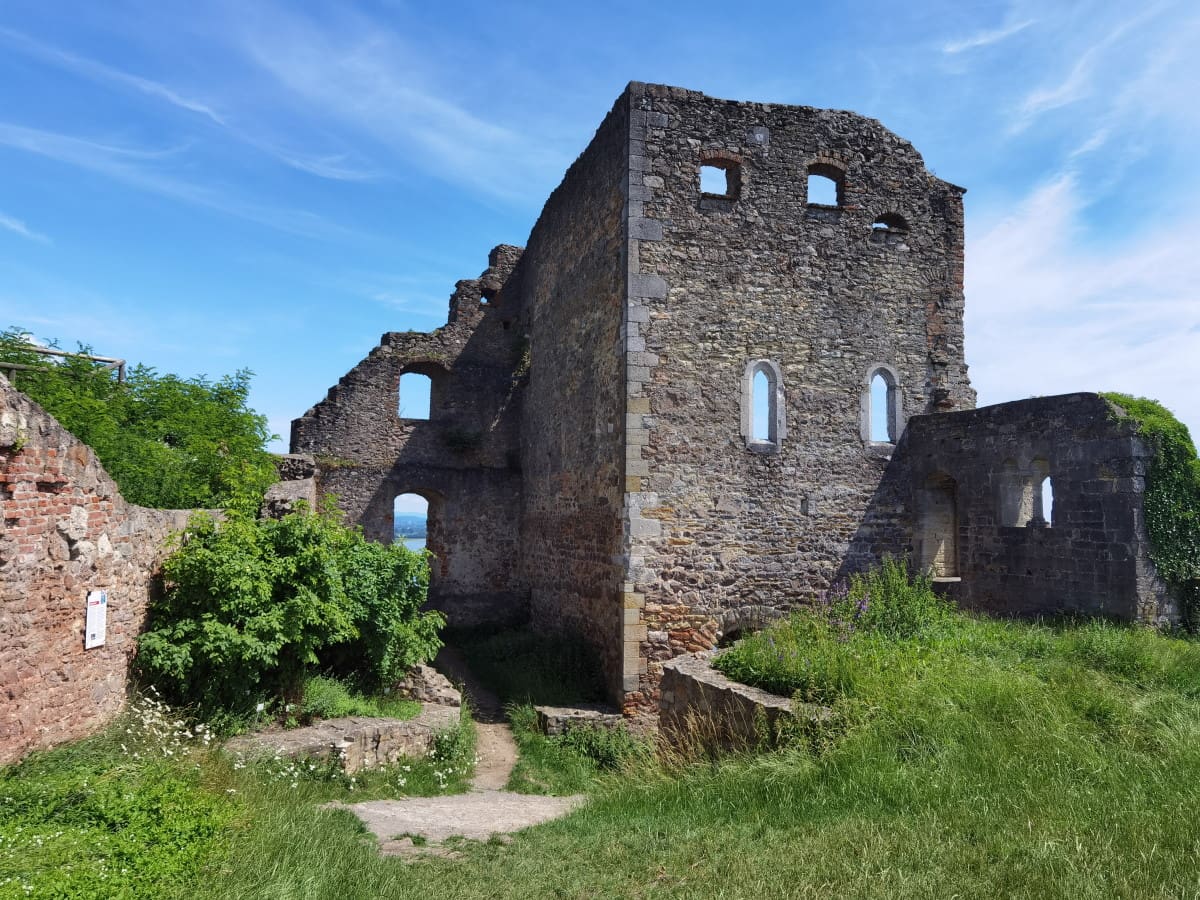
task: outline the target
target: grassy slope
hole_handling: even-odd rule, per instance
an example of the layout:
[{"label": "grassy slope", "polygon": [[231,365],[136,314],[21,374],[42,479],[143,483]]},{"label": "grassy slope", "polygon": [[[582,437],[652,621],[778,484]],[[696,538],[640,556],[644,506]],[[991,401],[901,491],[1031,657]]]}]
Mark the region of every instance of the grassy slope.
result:
[{"label": "grassy slope", "polygon": [[820,758],[795,750],[668,769],[642,761],[637,769],[593,780],[594,803],[572,816],[522,834],[510,845],[467,845],[462,861],[428,859],[414,864],[380,859],[348,813],[317,809],[328,789],[237,772],[237,795],[224,795],[224,782],[207,762],[198,791],[236,797],[234,828],[204,852],[209,862],[183,896],[290,898],[459,897],[795,897],[818,896],[909,897],[950,896],[1177,897],[1200,893],[1200,644],[1100,624],[1064,629],[964,620],[927,653],[901,647],[897,665],[871,663],[874,674],[856,681],[858,695],[846,709],[856,725]]}]

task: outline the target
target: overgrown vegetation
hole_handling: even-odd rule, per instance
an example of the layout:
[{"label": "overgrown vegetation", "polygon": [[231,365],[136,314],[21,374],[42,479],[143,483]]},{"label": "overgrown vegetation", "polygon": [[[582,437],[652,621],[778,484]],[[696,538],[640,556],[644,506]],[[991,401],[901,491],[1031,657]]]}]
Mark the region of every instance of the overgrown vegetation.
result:
[{"label": "overgrown vegetation", "polygon": [[[164,508],[214,508],[238,505],[255,509],[264,490],[277,478],[273,462],[265,447],[271,438],[266,419],[247,407],[251,372],[243,369],[213,381],[201,375],[190,379],[158,372],[141,364],[132,366],[123,385],[102,365],[77,356],[52,361],[34,351],[23,328],[10,328],[0,333],[0,361],[33,366],[32,370],[16,372],[15,386],[37,402],[78,438],[93,449],[128,501],[146,506]],[[91,348],[80,346],[79,353],[89,353]]]},{"label": "overgrown vegetation", "polygon": [[739,642],[715,661],[716,667],[735,680],[809,703],[830,704],[842,698],[857,696],[858,680],[896,676],[892,669],[919,662],[920,652],[912,658],[896,652],[896,648],[920,638],[930,638],[946,631],[956,619],[951,606],[933,593],[931,580],[925,575],[910,576],[904,562],[888,558],[881,566],[836,584],[812,607],[794,613],[791,617]]},{"label": "overgrown vegetation", "polygon": [[[0,770],[0,897],[67,898],[191,898],[206,890],[211,878],[220,884],[213,895],[231,897],[227,883],[236,866],[248,865],[260,872],[271,841],[288,833],[286,823],[310,834],[329,828],[366,850],[361,827],[348,812],[321,810],[322,803],[463,792],[473,766],[474,732],[468,717],[439,737],[429,759],[405,761],[389,768],[346,775],[336,763],[265,756],[242,757],[218,751],[206,726],[189,726],[154,696],[135,697],[128,714],[104,734],[57,750],[33,755],[19,765]],[[254,886],[240,896],[264,896]]]},{"label": "overgrown vegetation", "polygon": [[303,509],[279,519],[259,520],[234,509],[219,524],[206,514],[196,514],[164,565],[165,591],[151,603],[147,630],[141,636],[136,664],[143,680],[157,687],[172,704],[190,707],[202,718],[245,716],[264,706],[301,704],[306,680],[322,671],[351,679],[359,689],[372,694],[398,680],[409,666],[430,659],[441,645],[438,632],[444,621],[438,612],[420,612],[429,581],[425,554],[411,552],[399,544],[387,546],[366,541],[358,530],[341,526],[332,507],[314,515]]},{"label": "overgrown vegetation", "polygon": [[1188,629],[1194,633],[1200,631],[1200,459],[1187,427],[1157,401],[1116,393],[1104,393],[1104,398],[1122,409],[1137,422],[1139,432],[1155,450],[1155,456],[1147,473],[1144,503],[1147,526],[1151,542],[1151,555],[1159,573],[1180,602]]},{"label": "overgrown vegetation", "polygon": [[[342,780],[288,761],[245,762],[202,751],[179,762],[162,754],[136,759],[120,749],[121,733],[39,757],[0,776],[0,883],[0,896],[37,896],[240,898],[263,897],[413,898],[426,897],[827,897],[925,898],[935,896],[1180,897],[1200,893],[1200,839],[1193,824],[1200,805],[1200,644],[1146,630],[1102,623],[1045,625],[994,621],[957,616],[890,642],[902,663],[885,670],[890,677],[857,676],[852,721],[838,739],[814,753],[804,745],[667,767],[644,755],[613,771],[588,771],[566,789],[588,789],[591,803],[573,816],[519,833],[512,844],[460,842],[461,860],[425,859],[418,864],[382,858],[350,812],[322,807],[326,801],[436,791],[439,783],[414,783],[418,766]],[[140,804],[139,785],[179,784],[178,794],[135,822],[78,833],[62,824],[86,808],[87,791],[99,784],[120,804]],[[103,859],[107,871],[123,849],[141,865],[117,885],[83,870]],[[27,803],[14,815],[14,785],[43,810],[33,826]],[[81,756],[93,767],[67,778]]]}]

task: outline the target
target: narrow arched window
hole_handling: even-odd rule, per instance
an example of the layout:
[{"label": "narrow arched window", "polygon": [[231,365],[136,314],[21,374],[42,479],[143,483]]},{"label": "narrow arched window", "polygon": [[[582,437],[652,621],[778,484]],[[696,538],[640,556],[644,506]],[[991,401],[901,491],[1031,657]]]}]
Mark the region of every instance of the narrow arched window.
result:
[{"label": "narrow arched window", "polygon": [[1054,522],[1053,514],[1054,508],[1053,486],[1051,477],[1047,475],[1043,480],[1041,484],[1042,518],[1047,526],[1052,526]]},{"label": "narrow arched window", "polygon": [[897,374],[888,366],[880,364],[868,369],[863,389],[861,408],[861,433],[863,441],[872,444],[895,444],[903,430],[901,394]]},{"label": "narrow arched window", "polygon": [[432,382],[429,376],[415,372],[406,372],[400,376],[398,403],[398,414],[400,418],[411,419],[429,419]]},{"label": "narrow arched window", "polygon": [[871,378],[870,397],[870,440],[876,442],[895,442],[895,437],[889,410],[889,395],[892,389],[882,374],[877,373]]},{"label": "narrow arched window", "polygon": [[769,380],[765,372],[760,369],[754,373],[752,388],[752,415],[751,436],[754,441],[771,441],[771,436],[770,420],[771,416],[771,388]]},{"label": "narrow arched window", "polygon": [[778,452],[786,433],[784,410],[782,372],[778,363],[770,360],[753,360],[746,365],[742,385],[742,433],[748,449],[767,453]]},{"label": "narrow arched window", "polygon": [[411,550],[423,549],[426,545],[428,526],[428,501],[420,495],[413,493],[405,493],[397,496],[393,504],[393,542],[402,543]]}]

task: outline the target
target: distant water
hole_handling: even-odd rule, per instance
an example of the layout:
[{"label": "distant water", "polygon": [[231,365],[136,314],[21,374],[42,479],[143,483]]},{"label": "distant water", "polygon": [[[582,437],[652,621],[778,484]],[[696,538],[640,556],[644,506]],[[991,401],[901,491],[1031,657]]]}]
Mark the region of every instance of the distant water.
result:
[{"label": "distant water", "polygon": [[404,538],[403,542],[406,548],[410,550],[420,550],[424,548],[426,544],[425,538]]}]

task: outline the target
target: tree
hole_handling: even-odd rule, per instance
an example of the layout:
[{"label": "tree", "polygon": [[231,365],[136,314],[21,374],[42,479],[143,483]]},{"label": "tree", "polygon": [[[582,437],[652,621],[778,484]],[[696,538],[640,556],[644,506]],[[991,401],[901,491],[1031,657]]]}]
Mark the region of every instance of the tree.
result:
[{"label": "tree", "polygon": [[[277,476],[265,444],[272,438],[265,419],[247,406],[251,373],[247,368],[213,381],[202,375],[191,378],[160,374],[145,365],[132,366],[124,383],[118,383],[110,370],[79,355],[53,362],[34,351],[27,332],[17,327],[0,332],[0,369],[6,361],[34,367],[16,372],[14,383],[95,452],[128,501],[146,506],[164,508],[214,508],[240,504],[252,506]],[[91,352],[81,344],[79,354]]]}]

